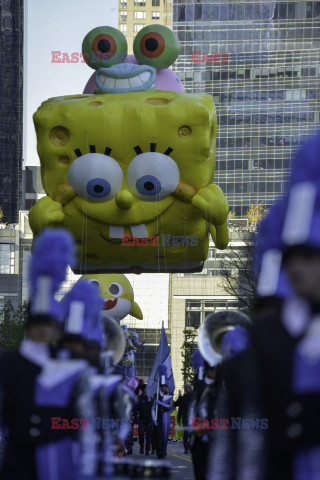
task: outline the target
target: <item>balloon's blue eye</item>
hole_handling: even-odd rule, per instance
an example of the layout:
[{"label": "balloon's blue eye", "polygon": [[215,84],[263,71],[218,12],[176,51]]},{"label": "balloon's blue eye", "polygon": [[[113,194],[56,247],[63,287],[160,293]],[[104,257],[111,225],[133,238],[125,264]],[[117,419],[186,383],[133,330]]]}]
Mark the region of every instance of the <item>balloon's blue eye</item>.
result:
[{"label": "balloon's blue eye", "polygon": [[161,184],[160,182],[155,176],[151,175],[144,175],[144,176],[138,179],[136,183],[136,188],[137,190],[141,195],[152,196],[159,194],[161,190]]},{"label": "balloon's blue eye", "polygon": [[105,154],[97,153],[91,153],[82,155],[75,159],[71,165],[68,172],[68,182],[78,196],[88,202],[96,203],[109,201],[114,198],[121,189],[123,181],[123,171],[117,162],[111,157]]},{"label": "balloon's blue eye", "polygon": [[163,200],[173,193],[177,187],[180,181],[179,169],[174,160],[165,154],[154,152],[138,153],[138,154],[130,163],[127,170],[127,181],[130,191],[139,199],[145,202],[157,202]]},{"label": "balloon's blue eye", "polygon": [[111,188],[110,184],[107,180],[100,178],[94,178],[89,181],[86,188],[89,196],[95,198],[102,198],[106,197],[110,194],[111,190]]}]

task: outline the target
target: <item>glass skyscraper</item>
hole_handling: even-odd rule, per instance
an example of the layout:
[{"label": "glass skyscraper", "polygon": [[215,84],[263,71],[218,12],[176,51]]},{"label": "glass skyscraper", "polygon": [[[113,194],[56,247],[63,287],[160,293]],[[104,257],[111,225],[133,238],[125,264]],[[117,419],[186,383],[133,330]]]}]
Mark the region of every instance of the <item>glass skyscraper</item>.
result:
[{"label": "glass skyscraper", "polygon": [[0,0],[0,7],[0,105],[0,206],[3,212],[3,221],[11,223],[18,222],[18,216],[21,200],[22,145],[22,117],[23,95],[23,0]]},{"label": "glass skyscraper", "polygon": [[244,217],[250,204],[263,203],[266,208],[270,207],[281,194],[289,172],[292,151],[305,137],[314,132],[319,121],[320,100],[320,1],[222,0],[174,0],[173,13],[173,28],[178,35],[181,45],[180,54],[174,68],[189,93],[207,93],[213,96],[217,111],[218,129],[215,183],[220,186],[228,199],[231,211],[235,212],[237,217]]}]

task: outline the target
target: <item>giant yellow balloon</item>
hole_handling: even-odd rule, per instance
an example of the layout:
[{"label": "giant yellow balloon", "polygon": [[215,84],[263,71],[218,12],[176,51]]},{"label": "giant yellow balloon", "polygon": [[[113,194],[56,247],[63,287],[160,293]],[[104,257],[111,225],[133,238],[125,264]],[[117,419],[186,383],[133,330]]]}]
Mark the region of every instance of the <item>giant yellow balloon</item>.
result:
[{"label": "giant yellow balloon", "polygon": [[68,96],[50,99],[42,104],[34,115],[43,184],[47,196],[40,199],[30,211],[30,225],[35,235],[48,226],[61,226],[70,230],[76,239],[78,250],[78,266],[73,270],[77,273],[111,272],[159,272],[200,271],[207,256],[210,233],[217,248],[224,249],[228,243],[228,203],[219,187],[214,184],[215,146],[217,123],[212,96],[203,94],[188,94],[166,91],[148,91],[136,93]]}]

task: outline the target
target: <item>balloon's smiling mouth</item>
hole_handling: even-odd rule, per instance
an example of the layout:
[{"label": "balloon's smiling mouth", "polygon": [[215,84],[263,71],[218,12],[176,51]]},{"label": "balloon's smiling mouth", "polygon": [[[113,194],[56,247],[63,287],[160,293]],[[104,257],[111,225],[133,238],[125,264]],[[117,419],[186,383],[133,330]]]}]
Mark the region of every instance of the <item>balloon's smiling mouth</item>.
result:
[{"label": "balloon's smiling mouth", "polygon": [[115,244],[121,244],[122,240],[123,239],[111,239],[101,234],[100,233],[101,239],[102,237],[105,241]]},{"label": "balloon's smiling mouth", "polygon": [[116,305],[118,300],[117,298],[113,299],[115,300],[109,299],[106,301],[105,302],[104,310],[109,310],[113,309]]},{"label": "balloon's smiling mouth", "polygon": [[149,72],[144,72],[142,74],[127,78],[116,78],[112,77],[102,74],[99,75],[99,82],[105,86],[107,90],[120,89],[130,89],[133,87],[142,87],[142,91],[149,82],[151,75]]},{"label": "balloon's smiling mouth", "polygon": [[150,66],[145,65],[125,64],[119,64],[108,68],[101,68],[97,71],[96,78],[96,84],[100,92],[105,93],[119,93],[143,91],[149,90],[155,88],[154,83],[156,76],[156,69]]}]

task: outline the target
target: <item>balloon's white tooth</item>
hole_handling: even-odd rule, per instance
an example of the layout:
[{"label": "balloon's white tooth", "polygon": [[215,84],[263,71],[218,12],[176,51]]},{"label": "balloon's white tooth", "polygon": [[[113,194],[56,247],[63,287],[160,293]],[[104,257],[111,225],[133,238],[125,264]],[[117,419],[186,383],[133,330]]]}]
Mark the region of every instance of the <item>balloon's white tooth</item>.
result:
[{"label": "balloon's white tooth", "polygon": [[150,73],[149,72],[145,72],[141,74],[140,73],[139,77],[143,84],[149,81],[150,77]]},{"label": "balloon's white tooth", "polygon": [[128,79],[124,78],[126,79],[116,79],[115,86],[115,88],[129,88],[130,86],[128,80]]},{"label": "balloon's white tooth", "polygon": [[133,237],[137,237],[139,238],[143,237],[148,236],[146,226],[143,224],[138,225],[130,226],[131,232]]},{"label": "balloon's white tooth", "polygon": [[110,77],[106,77],[105,76],[104,85],[109,88],[114,88],[115,86],[115,84],[116,80],[114,78]]},{"label": "balloon's white tooth", "polygon": [[133,77],[131,77],[129,78],[129,82],[131,87],[137,87],[141,85],[141,82],[139,77],[137,76]]},{"label": "balloon's white tooth", "polygon": [[109,228],[109,238],[112,238],[121,239],[124,234],[124,227],[119,225],[110,225]]}]

